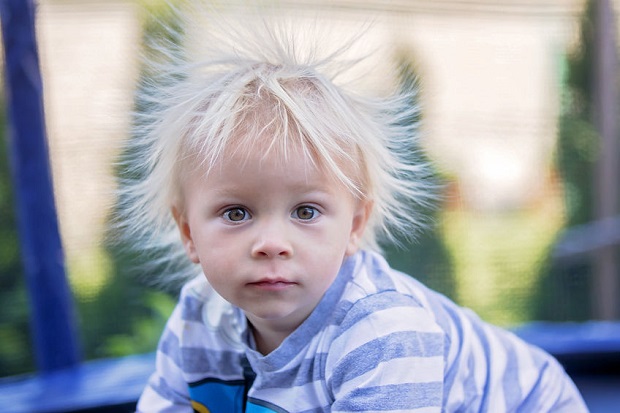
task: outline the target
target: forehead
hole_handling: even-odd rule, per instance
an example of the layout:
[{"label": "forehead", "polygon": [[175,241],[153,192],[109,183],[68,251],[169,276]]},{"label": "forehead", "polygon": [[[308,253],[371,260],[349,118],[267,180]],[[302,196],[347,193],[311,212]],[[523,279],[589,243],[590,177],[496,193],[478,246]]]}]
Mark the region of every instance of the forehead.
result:
[{"label": "forehead", "polygon": [[293,176],[301,182],[319,179],[323,181],[335,180],[333,174],[324,167],[324,163],[314,155],[297,144],[290,144],[285,147],[279,147],[272,143],[262,142],[251,145],[242,140],[232,140],[215,162],[209,163],[197,158],[192,168],[194,176],[198,175],[201,179],[218,178],[223,177],[230,180],[242,180],[258,176],[276,181],[281,181],[283,177],[289,178]]}]

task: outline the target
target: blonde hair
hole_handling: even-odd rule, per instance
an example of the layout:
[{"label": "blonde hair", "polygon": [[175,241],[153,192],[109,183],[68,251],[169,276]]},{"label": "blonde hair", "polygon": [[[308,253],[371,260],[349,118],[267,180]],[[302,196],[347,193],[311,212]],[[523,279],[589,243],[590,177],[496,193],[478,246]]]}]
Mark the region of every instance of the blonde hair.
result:
[{"label": "blonde hair", "polygon": [[[379,250],[379,241],[395,241],[400,233],[409,237],[424,219],[415,211],[431,199],[427,178],[427,168],[416,156],[417,125],[411,120],[417,117],[418,108],[412,105],[417,90],[401,90],[392,96],[381,98],[364,97],[337,83],[344,71],[359,61],[341,58],[356,39],[344,43],[342,47],[319,57],[320,46],[302,49],[298,43],[301,37],[291,25],[274,23],[263,17],[244,21],[234,28],[218,16],[217,21],[227,36],[217,38],[216,30],[202,35],[201,41],[193,44],[194,56],[187,55],[190,48],[164,42],[153,46],[167,62],[150,62],[154,77],[142,86],[138,99],[147,109],[136,114],[135,128],[123,165],[132,177],[121,184],[122,195],[121,216],[125,233],[131,236],[134,244],[144,251],[161,251],[159,258],[164,264],[172,265],[170,273],[183,277],[196,272],[185,257],[170,209],[178,196],[179,182],[184,166],[196,159],[209,169],[227,154],[233,144],[237,151],[277,150],[279,156],[287,157],[290,148],[300,149],[314,162],[343,184],[355,197],[372,201],[373,209],[360,247]],[[186,34],[192,19],[183,18]]]}]

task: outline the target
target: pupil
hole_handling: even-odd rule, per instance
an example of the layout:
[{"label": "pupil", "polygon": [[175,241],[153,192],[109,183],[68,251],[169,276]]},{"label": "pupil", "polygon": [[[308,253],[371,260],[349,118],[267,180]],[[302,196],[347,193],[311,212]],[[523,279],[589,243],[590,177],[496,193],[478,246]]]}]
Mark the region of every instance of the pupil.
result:
[{"label": "pupil", "polygon": [[298,210],[298,216],[302,219],[308,219],[312,218],[313,214],[312,208],[304,207]]},{"label": "pupil", "polygon": [[238,221],[242,220],[245,216],[245,212],[243,210],[239,209],[235,209],[230,212],[229,216],[232,221]]}]

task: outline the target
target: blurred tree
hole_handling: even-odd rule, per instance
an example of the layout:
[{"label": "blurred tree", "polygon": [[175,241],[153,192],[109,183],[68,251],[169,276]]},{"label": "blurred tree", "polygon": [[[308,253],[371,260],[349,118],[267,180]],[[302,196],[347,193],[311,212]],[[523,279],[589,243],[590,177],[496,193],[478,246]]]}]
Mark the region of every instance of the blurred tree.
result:
[{"label": "blurred tree", "polygon": [[[593,186],[595,165],[598,158],[600,139],[593,122],[594,46],[595,33],[594,22],[595,1],[589,0],[586,4],[580,23],[580,35],[579,42],[562,63],[561,69],[562,93],[556,161],[558,171],[562,180],[566,212],[566,227],[572,227],[590,222],[595,219],[593,209]],[[538,318],[556,321],[591,319],[590,284],[593,268],[592,260],[588,257],[577,261],[563,262],[549,262],[545,269],[546,274],[540,292]]]},{"label": "blurred tree", "polygon": [[0,104],[0,304],[0,359],[0,377],[27,372],[34,369],[34,360],[31,348],[31,343],[27,295],[19,247],[14,201],[13,197],[7,148],[7,133],[4,104]]}]

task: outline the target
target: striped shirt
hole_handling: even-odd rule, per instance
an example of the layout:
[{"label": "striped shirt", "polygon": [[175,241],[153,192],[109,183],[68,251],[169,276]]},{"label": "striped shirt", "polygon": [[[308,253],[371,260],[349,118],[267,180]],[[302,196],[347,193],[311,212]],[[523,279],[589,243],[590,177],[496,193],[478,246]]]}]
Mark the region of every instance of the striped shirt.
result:
[{"label": "striped shirt", "polygon": [[309,317],[274,351],[265,356],[257,352],[243,312],[225,301],[202,278],[191,281],[184,288],[159,344],[156,368],[138,404],[139,412],[207,412],[216,413],[247,412],[447,412],[557,412],[578,413],[587,411],[579,392],[556,360],[541,350],[523,342],[511,333],[485,323],[470,311],[459,307],[445,297],[427,288],[411,277],[391,269],[381,256],[371,252],[362,251],[345,261],[336,279]]}]

